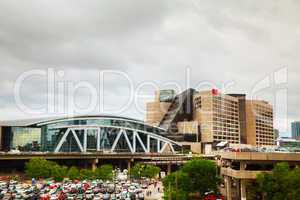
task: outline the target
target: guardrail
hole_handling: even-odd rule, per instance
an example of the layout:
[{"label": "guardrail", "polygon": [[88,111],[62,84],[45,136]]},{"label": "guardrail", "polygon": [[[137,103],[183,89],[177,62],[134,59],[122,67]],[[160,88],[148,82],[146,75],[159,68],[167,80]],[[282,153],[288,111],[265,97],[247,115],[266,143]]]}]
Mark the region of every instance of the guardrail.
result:
[{"label": "guardrail", "polygon": [[267,161],[299,161],[300,163],[300,153],[284,153],[280,152],[276,153],[260,152],[222,152],[224,153],[220,153],[220,155],[222,159],[241,160],[247,161],[248,160]]},{"label": "guardrail", "polygon": [[109,153],[93,152],[95,153],[87,152],[77,152],[67,153],[39,152],[22,152],[20,153],[1,153],[0,156],[0,160],[25,160],[30,159],[35,157],[39,157],[47,159],[132,159],[153,160],[183,160],[188,158],[189,157],[183,154],[174,154],[152,153]]}]

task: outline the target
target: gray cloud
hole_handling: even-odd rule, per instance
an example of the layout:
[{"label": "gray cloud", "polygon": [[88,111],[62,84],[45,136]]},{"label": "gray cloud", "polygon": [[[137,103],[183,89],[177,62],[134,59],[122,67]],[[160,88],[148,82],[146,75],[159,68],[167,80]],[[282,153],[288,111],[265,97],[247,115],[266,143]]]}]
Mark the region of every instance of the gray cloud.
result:
[{"label": "gray cloud", "polygon": [[[186,87],[185,72],[188,66],[191,73],[190,87],[194,87],[202,81],[208,81],[218,86],[230,82],[234,83],[227,92],[244,92],[251,95],[252,90],[258,82],[268,76],[272,77],[274,72],[283,67],[288,67],[288,83],[284,86],[289,90],[288,97],[288,121],[300,119],[299,104],[299,90],[298,77],[300,73],[300,60],[298,53],[300,49],[299,4],[298,0],[278,1],[208,1],[193,0],[189,1],[172,0],[152,1],[145,0],[105,1],[56,0],[52,1],[27,0],[29,1],[3,0],[0,4],[0,105],[0,119],[7,119],[31,117],[17,109],[14,100],[13,87],[18,76],[31,69],[46,69],[50,66],[56,70],[64,70],[66,75],[60,79],[76,82],[88,79],[98,90],[99,86],[98,71],[107,69],[120,70],[126,73],[133,82],[135,90],[143,81],[151,81],[157,83],[159,87],[166,87],[165,82],[176,81],[183,89]],[[117,107],[128,99],[128,86],[126,81],[114,76],[107,76],[105,82],[105,97],[107,108]],[[46,80],[35,79],[26,81],[22,95],[30,105],[46,105],[47,99]],[[144,113],[140,112],[133,104],[121,114],[139,118],[144,118]],[[85,90],[78,93],[77,101],[85,105],[88,94]],[[142,93],[152,96],[154,88],[144,87]],[[265,92],[266,99],[272,93],[273,89]],[[287,132],[286,128],[281,128],[283,132]],[[277,127],[285,127],[279,123]],[[59,95],[66,96],[65,92]]]}]

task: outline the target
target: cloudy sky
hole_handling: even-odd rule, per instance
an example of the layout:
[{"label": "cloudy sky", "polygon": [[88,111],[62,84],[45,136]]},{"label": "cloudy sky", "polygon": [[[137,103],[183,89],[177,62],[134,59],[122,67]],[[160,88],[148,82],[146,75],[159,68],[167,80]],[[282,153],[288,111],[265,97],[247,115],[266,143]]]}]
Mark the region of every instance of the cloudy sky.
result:
[{"label": "cloudy sky", "polygon": [[92,0],[86,1],[68,0],[28,0],[24,1],[14,0],[1,0],[0,5],[0,120],[57,115],[69,114],[71,108],[74,113],[110,113],[144,119],[145,101],[151,100],[156,88],[173,88],[181,90],[191,87],[201,89],[214,87],[226,92],[246,93],[248,97],[269,100],[274,106],[276,119],[275,126],[284,134],[289,133],[289,123],[294,120],[300,120],[300,96],[299,92],[300,58],[300,28],[299,24],[300,14],[300,2],[296,0],[277,1],[271,0],[228,1],[194,0]]}]

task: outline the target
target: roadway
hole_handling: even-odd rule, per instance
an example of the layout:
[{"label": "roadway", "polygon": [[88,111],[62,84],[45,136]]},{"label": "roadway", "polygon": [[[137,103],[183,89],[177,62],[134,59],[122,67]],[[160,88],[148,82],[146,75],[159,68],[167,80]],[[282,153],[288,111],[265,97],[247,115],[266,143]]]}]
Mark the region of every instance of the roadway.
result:
[{"label": "roadway", "polygon": [[28,160],[32,158],[44,158],[49,160],[54,159],[52,160],[69,159],[85,159],[89,160],[94,159],[99,159],[103,160],[107,159],[118,160],[125,160],[123,159],[130,160],[130,159],[137,160],[144,160],[156,162],[165,161],[181,161],[186,160],[189,158],[185,155],[181,154],[172,154],[152,153],[144,154],[146,153],[103,153],[99,152],[77,153],[56,153],[30,152],[22,153],[24,152],[20,153],[0,153],[0,160]]}]

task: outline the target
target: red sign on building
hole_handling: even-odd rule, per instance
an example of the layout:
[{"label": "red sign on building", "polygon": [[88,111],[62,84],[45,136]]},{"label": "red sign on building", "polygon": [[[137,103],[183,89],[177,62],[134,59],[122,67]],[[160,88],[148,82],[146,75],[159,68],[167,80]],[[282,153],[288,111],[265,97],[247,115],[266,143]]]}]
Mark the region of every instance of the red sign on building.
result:
[{"label": "red sign on building", "polygon": [[218,95],[218,90],[217,89],[213,89],[211,90],[212,94],[213,95]]}]

